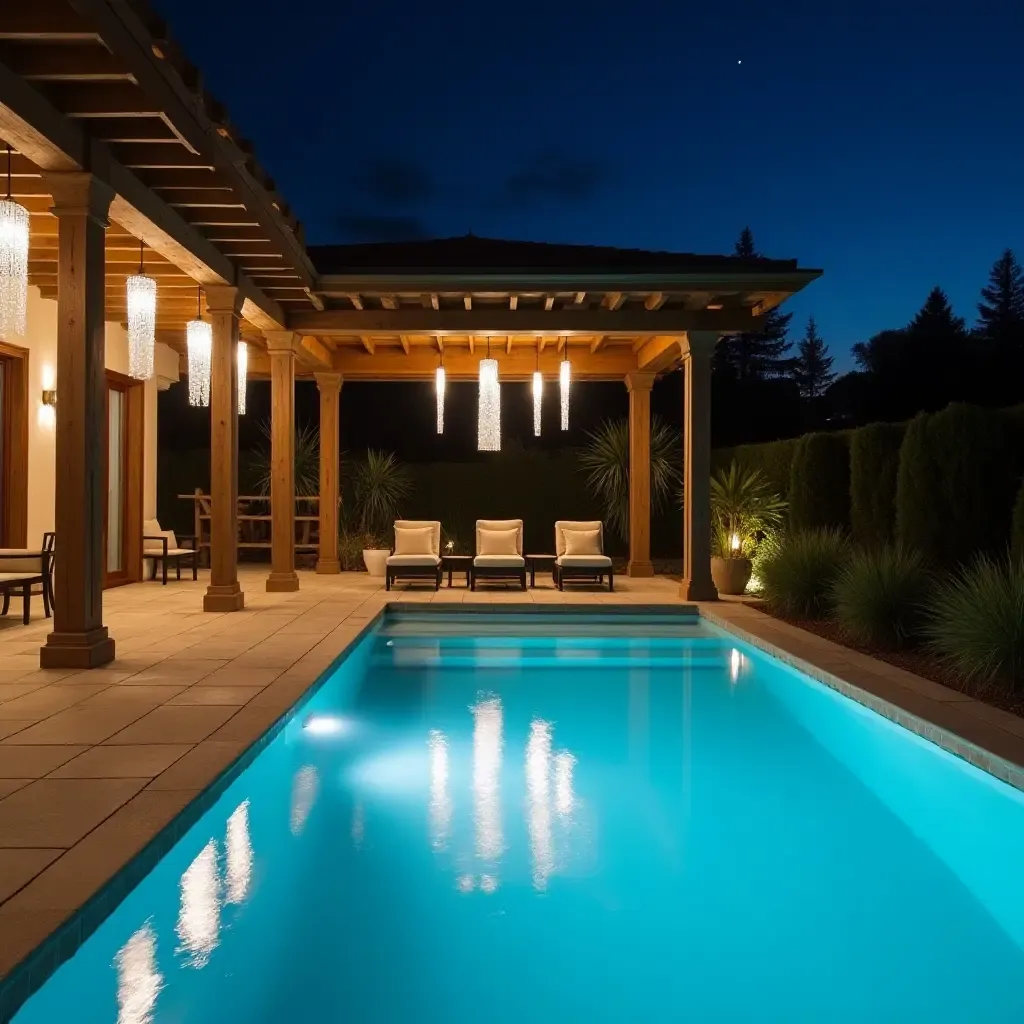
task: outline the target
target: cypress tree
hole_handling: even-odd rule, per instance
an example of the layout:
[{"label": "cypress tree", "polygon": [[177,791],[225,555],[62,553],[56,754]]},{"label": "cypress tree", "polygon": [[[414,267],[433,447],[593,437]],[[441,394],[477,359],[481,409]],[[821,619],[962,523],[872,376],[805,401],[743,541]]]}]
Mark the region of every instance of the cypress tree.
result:
[{"label": "cypress tree", "polygon": [[1006,249],[1000,258],[994,263],[989,276],[989,283],[981,292],[982,301],[978,305],[978,334],[992,345],[994,350],[1001,354],[1024,349],[1024,272],[1011,249]]}]

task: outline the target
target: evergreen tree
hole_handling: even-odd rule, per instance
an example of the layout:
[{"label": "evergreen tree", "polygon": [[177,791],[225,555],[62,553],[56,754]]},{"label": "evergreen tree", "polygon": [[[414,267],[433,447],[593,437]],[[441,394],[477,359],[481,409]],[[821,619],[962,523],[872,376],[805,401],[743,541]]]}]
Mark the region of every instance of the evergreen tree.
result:
[{"label": "evergreen tree", "polygon": [[820,397],[836,377],[836,373],[832,372],[833,358],[828,352],[828,347],[819,334],[813,316],[808,319],[805,335],[798,344],[798,356],[793,360],[791,373],[802,398],[809,401],[814,401]]},{"label": "evergreen tree", "polygon": [[[787,355],[790,345],[787,336],[792,314],[783,313],[775,307],[764,315],[763,328],[760,332],[734,335],[724,338],[717,347],[714,369],[718,375],[741,381],[762,380],[786,375],[792,365]],[[752,230],[745,226],[736,242],[734,254],[736,258],[754,260],[762,258],[756,250]]]},{"label": "evergreen tree", "polygon": [[1024,272],[1011,249],[1006,249],[1002,255],[994,264],[990,272],[988,285],[981,290],[982,301],[978,305],[979,318],[977,331],[981,338],[989,342],[997,352],[1005,353],[1024,348]]},{"label": "evergreen tree", "polygon": [[914,317],[906,329],[906,335],[911,344],[924,343],[931,347],[951,345],[957,347],[967,339],[964,319],[956,316],[945,292],[941,287],[936,286],[929,294],[922,308]]}]

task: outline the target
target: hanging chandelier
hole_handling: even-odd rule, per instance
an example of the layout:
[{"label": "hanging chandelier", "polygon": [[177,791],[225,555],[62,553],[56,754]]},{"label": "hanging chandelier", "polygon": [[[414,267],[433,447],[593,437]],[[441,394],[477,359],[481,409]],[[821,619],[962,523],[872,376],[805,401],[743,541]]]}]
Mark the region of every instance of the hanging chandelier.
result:
[{"label": "hanging chandelier", "polygon": [[541,420],[543,385],[543,376],[539,368],[539,346],[537,352],[537,367],[534,372],[532,380],[533,402],[533,418],[534,436],[541,437]]},{"label": "hanging chandelier", "polygon": [[246,342],[239,340],[237,347],[237,411],[239,415],[244,415],[246,411],[247,383],[248,349]]},{"label": "hanging chandelier", "polygon": [[569,404],[571,381],[571,365],[568,358],[567,341],[563,353],[563,359],[560,364],[559,371],[560,400],[561,408],[561,430],[565,431],[569,430]]},{"label": "hanging chandelier", "polygon": [[24,335],[26,331],[29,235],[29,215],[27,209],[12,199],[12,148],[7,146],[7,198],[0,200],[0,336]]},{"label": "hanging chandelier", "polygon": [[498,362],[490,357],[490,341],[488,337],[487,348],[487,357],[479,362],[478,435],[478,451],[501,451],[500,403],[500,386],[498,374]]},{"label": "hanging chandelier", "polygon": [[126,284],[128,335],[128,371],[130,376],[139,380],[149,380],[154,374],[156,297],[157,289],[156,280],[144,274],[144,242],[140,241],[140,265],[138,274],[128,276]]},{"label": "hanging chandelier", "polygon": [[436,404],[436,429],[438,434],[442,434],[444,429],[444,407],[446,380],[446,376],[443,364],[443,349],[440,356],[440,363],[436,369],[435,378]]},{"label": "hanging chandelier", "polygon": [[187,355],[189,384],[189,404],[195,407],[208,407],[210,403],[210,392],[212,345],[212,326],[201,319],[201,289],[197,289],[197,319],[188,322],[186,326]]}]

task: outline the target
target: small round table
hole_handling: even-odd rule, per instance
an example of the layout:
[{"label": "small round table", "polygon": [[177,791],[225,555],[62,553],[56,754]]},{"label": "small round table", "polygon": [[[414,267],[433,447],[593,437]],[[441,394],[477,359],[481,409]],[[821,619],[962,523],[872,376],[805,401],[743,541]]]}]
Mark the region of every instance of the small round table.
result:
[{"label": "small round table", "polygon": [[545,563],[552,568],[557,557],[555,554],[545,553],[536,553],[524,555],[530,575],[530,587],[534,589],[536,571],[539,564],[542,568]]},{"label": "small round table", "polygon": [[467,555],[443,554],[441,560],[442,572],[447,571],[448,577],[448,587],[452,588],[452,577],[453,571],[458,572],[464,572],[466,575],[466,585],[469,586],[469,576],[473,560],[473,556]]}]

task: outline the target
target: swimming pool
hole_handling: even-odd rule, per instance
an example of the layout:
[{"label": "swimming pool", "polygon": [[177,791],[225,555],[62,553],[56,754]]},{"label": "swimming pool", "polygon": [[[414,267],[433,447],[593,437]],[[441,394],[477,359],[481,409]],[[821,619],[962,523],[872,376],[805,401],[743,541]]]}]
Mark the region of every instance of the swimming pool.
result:
[{"label": "swimming pool", "polygon": [[596,616],[465,618],[448,614],[389,616],[373,630],[77,951],[17,1013],[17,1023],[315,1022],[782,1021],[1019,1021],[1024,1018],[1023,794],[707,623],[650,618],[640,627]]}]

